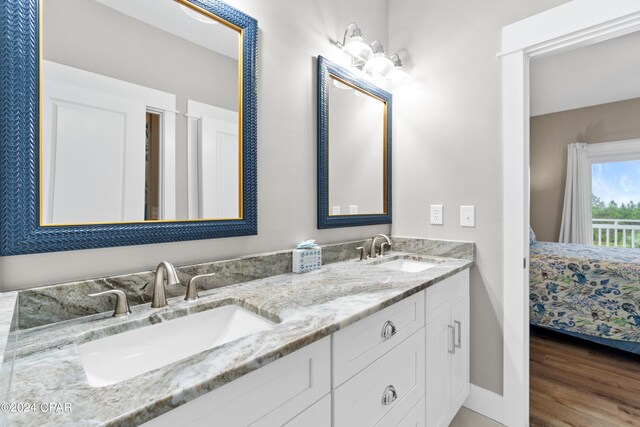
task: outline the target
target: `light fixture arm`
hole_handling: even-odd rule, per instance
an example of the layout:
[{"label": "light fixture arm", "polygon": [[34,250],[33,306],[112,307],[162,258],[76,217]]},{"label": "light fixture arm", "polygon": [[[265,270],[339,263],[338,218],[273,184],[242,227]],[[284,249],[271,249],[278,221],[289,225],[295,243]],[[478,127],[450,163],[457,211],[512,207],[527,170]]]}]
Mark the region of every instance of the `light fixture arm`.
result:
[{"label": "light fixture arm", "polygon": [[403,64],[398,54],[397,53],[392,55],[389,58],[393,63],[395,67],[403,67]]},{"label": "light fixture arm", "polygon": [[349,33],[350,28],[352,32],[350,36],[351,37],[357,36],[362,37],[362,30],[361,30],[356,22],[351,22],[346,28],[344,33],[342,42],[339,41],[335,44],[340,48],[344,47],[346,43],[346,39]]},{"label": "light fixture arm", "polygon": [[380,40],[374,40],[370,45],[374,53],[375,54],[380,53],[385,54],[384,48]]}]

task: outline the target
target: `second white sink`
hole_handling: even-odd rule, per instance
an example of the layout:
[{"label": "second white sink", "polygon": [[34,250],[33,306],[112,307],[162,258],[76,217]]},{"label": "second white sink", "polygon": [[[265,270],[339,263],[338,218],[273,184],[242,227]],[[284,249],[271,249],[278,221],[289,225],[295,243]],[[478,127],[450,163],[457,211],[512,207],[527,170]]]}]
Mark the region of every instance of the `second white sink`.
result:
[{"label": "second white sink", "polygon": [[402,258],[380,264],[381,267],[394,270],[406,272],[415,273],[423,271],[433,267],[437,265],[436,263],[432,263],[423,261],[419,261],[412,259],[402,259]]},{"label": "second white sink", "polygon": [[90,385],[96,387],[107,386],[158,368],[253,333],[270,328],[273,322],[235,305],[226,305],[220,307],[99,339],[78,345],[81,361]]}]

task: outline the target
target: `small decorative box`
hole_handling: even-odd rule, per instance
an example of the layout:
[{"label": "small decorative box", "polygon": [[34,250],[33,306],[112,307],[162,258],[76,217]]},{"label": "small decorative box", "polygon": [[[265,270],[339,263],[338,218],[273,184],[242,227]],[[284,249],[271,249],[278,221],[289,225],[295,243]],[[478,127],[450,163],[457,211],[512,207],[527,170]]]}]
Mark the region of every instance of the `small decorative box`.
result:
[{"label": "small decorative box", "polygon": [[320,246],[312,248],[304,249],[293,249],[292,271],[295,273],[305,273],[311,271],[320,269],[322,265],[322,252]]}]

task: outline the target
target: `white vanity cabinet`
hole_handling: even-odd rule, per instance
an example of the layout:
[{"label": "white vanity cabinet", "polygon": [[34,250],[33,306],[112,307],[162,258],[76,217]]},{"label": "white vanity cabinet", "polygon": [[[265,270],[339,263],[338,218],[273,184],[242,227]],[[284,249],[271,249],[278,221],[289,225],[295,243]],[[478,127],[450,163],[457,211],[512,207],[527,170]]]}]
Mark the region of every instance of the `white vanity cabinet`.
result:
[{"label": "white vanity cabinet", "polygon": [[461,407],[469,393],[469,271],[465,270],[427,289],[425,293],[426,305],[426,427],[448,426],[452,419]]},{"label": "white vanity cabinet", "polygon": [[262,427],[418,427],[447,426],[469,393],[469,276],[466,270],[427,289],[402,300],[340,330],[335,333],[179,407],[145,424],[149,427],[179,426]]}]

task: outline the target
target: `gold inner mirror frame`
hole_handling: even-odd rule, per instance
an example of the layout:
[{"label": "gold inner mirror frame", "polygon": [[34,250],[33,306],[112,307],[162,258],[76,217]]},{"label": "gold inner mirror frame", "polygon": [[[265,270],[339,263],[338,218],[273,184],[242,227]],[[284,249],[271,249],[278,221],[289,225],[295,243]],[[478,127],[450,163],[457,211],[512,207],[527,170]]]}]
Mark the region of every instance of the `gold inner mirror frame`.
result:
[{"label": "gold inner mirror frame", "polygon": [[[383,112],[383,163],[382,167],[383,203],[383,212],[379,212],[358,214],[339,214],[335,215],[331,213],[331,206],[329,202],[328,211],[330,217],[363,217],[382,214],[385,215],[388,213],[388,176],[387,172],[388,168],[388,152],[388,106],[385,100],[366,90],[350,82],[329,72],[329,77],[327,80],[329,87],[332,83],[332,79],[380,102],[384,105]],[[331,140],[329,131],[331,124],[329,114],[327,120],[328,125],[327,134],[327,157],[331,149]],[[331,108],[331,91],[327,87],[328,104],[328,108]],[[331,186],[328,184],[328,194],[327,201],[331,200]],[[327,168],[328,176],[331,176],[331,165],[328,161]]]},{"label": "gold inner mirror frame", "polygon": [[[42,89],[39,90],[39,215],[39,226],[46,227],[74,226],[136,224],[147,224],[214,221],[244,220],[243,201],[244,176],[243,171],[243,88],[244,49],[243,47],[244,33],[243,29],[196,5],[187,0],[170,0],[176,3],[186,7],[238,33],[238,59],[237,74],[238,88],[237,92],[238,108],[238,153],[239,163],[238,167],[239,173],[238,187],[239,197],[239,217],[229,218],[207,218],[160,220],[145,220],[110,222],[49,223],[43,223],[43,121],[42,116],[43,104]],[[43,3],[48,0],[40,0],[38,5],[39,11],[39,87],[42,88],[43,78],[43,61],[44,57],[43,40],[44,15],[43,10]]]}]

